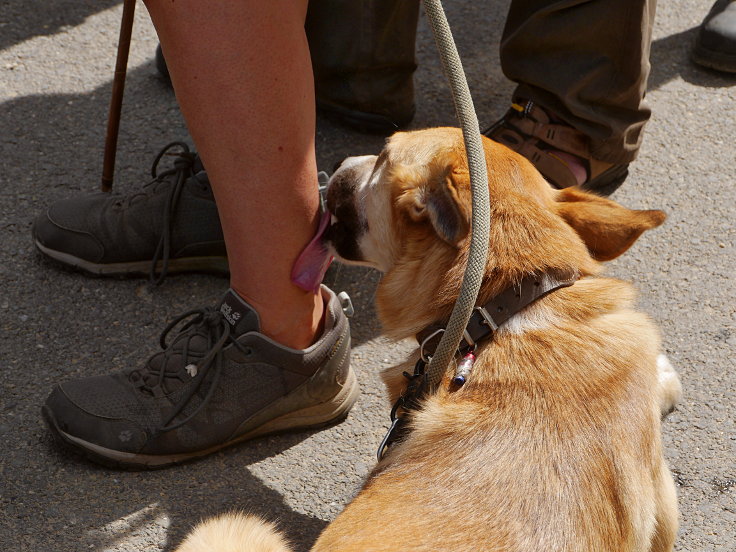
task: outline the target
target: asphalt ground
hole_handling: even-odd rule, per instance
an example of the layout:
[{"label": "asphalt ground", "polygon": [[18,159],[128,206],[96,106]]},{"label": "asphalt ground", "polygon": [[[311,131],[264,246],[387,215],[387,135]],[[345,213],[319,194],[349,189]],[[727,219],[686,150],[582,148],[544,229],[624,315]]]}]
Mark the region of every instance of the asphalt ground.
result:
[{"label": "asphalt ground", "polygon": [[[329,285],[350,292],[358,312],[352,322],[355,345],[352,361],[361,382],[363,395],[346,421],[327,430],[262,438],[194,463],[160,471],[140,473],[102,469],[56,447],[41,420],[39,410],[53,384],[69,378],[98,374],[141,363],[156,350],[158,335],[168,320],[187,309],[214,303],[228,286],[225,278],[207,275],[174,276],[152,293],[143,280],[90,278],[49,263],[33,250],[30,221],[50,203],[73,194],[94,191],[99,183],[103,141],[121,7],[118,0],[4,0],[0,5],[0,511],[0,542],[6,549],[70,551],[172,550],[196,520],[220,512],[239,508],[279,520],[299,549],[305,549],[354,494],[374,462],[374,451],[387,426],[388,407],[377,374],[382,367],[400,361],[408,345],[383,341],[371,303],[378,277],[369,271],[345,268],[330,270]],[[647,100],[654,110],[640,155],[615,199],[632,208],[662,208],[670,216],[664,226],[643,236],[628,254],[610,264],[609,273],[634,282],[640,293],[640,306],[662,326],[665,349],[683,379],[684,400],[663,426],[666,455],[677,481],[681,520],[677,551],[736,551],[736,427],[733,403],[736,392],[733,358],[736,335],[734,204],[736,192],[736,77],[700,69],[688,60],[697,27],[710,7],[710,0],[670,0],[659,5],[651,56],[652,70]],[[157,77],[152,60],[157,40],[141,5],[137,15],[119,146],[116,188],[120,193],[136,190],[145,182],[153,155],[163,144],[187,135],[172,92]],[[512,87],[499,70],[497,47],[508,3],[455,0],[447,3],[482,127],[505,112]],[[422,21],[418,40],[417,115],[412,128],[456,124],[452,104],[428,26]],[[320,169],[347,155],[378,152],[383,138],[359,134],[319,118],[317,140]]]}]

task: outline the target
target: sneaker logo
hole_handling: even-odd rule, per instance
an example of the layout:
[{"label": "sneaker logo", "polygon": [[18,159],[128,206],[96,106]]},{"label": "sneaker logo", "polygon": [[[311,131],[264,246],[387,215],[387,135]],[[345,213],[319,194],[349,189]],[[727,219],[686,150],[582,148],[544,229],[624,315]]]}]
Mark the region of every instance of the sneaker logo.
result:
[{"label": "sneaker logo", "polygon": [[223,315],[230,325],[236,326],[241,317],[241,313],[235,310],[229,305],[223,302],[221,305],[220,310]]},{"label": "sneaker logo", "polygon": [[133,436],[133,431],[129,430],[124,430],[120,432],[118,436],[119,440],[123,442],[127,442],[131,440]]},{"label": "sneaker logo", "polygon": [[185,367],[185,369],[189,376],[193,378],[197,376],[198,370],[197,366],[194,364],[190,364]]}]

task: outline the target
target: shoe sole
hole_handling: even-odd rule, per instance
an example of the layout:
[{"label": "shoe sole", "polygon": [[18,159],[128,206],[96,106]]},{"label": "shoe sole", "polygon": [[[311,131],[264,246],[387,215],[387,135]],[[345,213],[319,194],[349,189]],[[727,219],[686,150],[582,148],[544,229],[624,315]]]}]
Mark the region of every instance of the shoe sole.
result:
[{"label": "shoe sole", "polygon": [[410,112],[395,120],[385,115],[363,112],[343,107],[323,100],[317,99],[317,108],[320,113],[327,118],[345,125],[361,132],[373,134],[386,135],[391,134],[403,128],[411,122],[415,113],[415,109],[413,106]]},{"label": "shoe sole", "polygon": [[262,436],[298,430],[318,429],[335,424],[345,419],[360,394],[358,381],[351,367],[345,383],[340,391],[330,400],[320,404],[291,412],[275,418],[229,441],[203,450],[170,455],[150,455],[122,452],[100,446],[71,435],[61,430],[48,406],[42,406],[42,415],[57,441],[81,454],[90,460],[106,466],[120,469],[149,470],[157,469],[179,464],[199,458],[236,444]]},{"label": "shoe sole", "polygon": [[[149,276],[151,269],[151,261],[141,261],[97,264],[74,256],[70,254],[50,249],[35,239],[35,245],[40,252],[53,260],[66,266],[81,270],[97,276]],[[167,268],[169,274],[192,272],[206,272],[229,275],[228,258],[219,256],[212,257],[188,257],[169,259]],[[156,268],[157,274],[163,269],[163,263],[159,261]]]},{"label": "shoe sole", "polygon": [[694,62],[702,66],[722,72],[736,73],[736,55],[710,50],[700,45],[696,44],[692,52],[691,57]]},{"label": "shoe sole", "polygon": [[623,164],[612,167],[594,179],[585,183],[580,186],[581,189],[603,196],[609,196],[621,186],[626,179],[629,173],[628,164]]}]

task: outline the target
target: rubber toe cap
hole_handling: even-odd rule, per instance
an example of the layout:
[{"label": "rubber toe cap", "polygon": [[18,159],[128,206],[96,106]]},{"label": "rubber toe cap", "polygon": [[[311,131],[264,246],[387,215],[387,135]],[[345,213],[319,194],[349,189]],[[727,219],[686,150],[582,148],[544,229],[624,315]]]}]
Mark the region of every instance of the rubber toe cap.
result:
[{"label": "rubber toe cap", "polygon": [[51,429],[61,433],[61,437],[66,441],[88,449],[90,444],[118,451],[136,453],[146,444],[147,434],[138,424],[129,420],[103,417],[90,412],[71,400],[69,396],[61,385],[57,385],[52,391],[44,406],[46,415],[49,419]]},{"label": "rubber toe cap", "polygon": [[81,226],[81,222],[71,220],[68,211],[67,201],[63,201],[53,205],[43,213],[38,216],[33,223],[32,232],[35,240],[44,248],[92,262],[97,262],[101,260],[104,254],[104,248],[101,243]]}]

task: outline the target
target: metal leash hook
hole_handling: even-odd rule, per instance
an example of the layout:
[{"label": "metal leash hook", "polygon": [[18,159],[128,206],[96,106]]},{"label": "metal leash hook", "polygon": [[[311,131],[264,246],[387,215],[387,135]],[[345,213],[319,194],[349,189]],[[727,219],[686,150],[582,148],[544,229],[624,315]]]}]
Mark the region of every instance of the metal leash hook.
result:
[{"label": "metal leash hook", "polygon": [[101,191],[110,192],[112,188],[122,107],[128,60],[135,10],[136,0],[124,0],[117,54],[116,64],[112,86],[112,91],[105,142],[101,183]]}]

